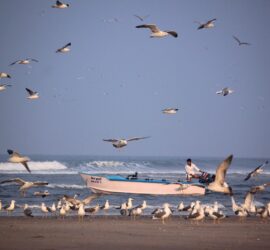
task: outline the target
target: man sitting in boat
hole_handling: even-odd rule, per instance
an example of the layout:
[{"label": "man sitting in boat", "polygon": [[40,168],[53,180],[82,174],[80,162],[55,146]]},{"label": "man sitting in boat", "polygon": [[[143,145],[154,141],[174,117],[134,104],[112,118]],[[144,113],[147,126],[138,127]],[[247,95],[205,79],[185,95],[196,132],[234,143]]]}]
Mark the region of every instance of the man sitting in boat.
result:
[{"label": "man sitting in boat", "polygon": [[199,179],[201,175],[202,172],[203,174],[203,171],[202,171],[193,163],[191,159],[187,159],[185,167],[186,173],[186,175],[187,181],[191,181],[193,177],[194,178]]},{"label": "man sitting in boat", "polygon": [[137,179],[138,179],[138,172],[135,172],[135,174],[129,175],[127,177],[128,180]]}]

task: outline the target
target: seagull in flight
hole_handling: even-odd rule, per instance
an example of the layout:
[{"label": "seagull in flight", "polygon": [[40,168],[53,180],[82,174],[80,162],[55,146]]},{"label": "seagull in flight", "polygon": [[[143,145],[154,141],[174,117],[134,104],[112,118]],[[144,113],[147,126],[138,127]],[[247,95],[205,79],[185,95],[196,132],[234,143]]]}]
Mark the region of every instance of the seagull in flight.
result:
[{"label": "seagull in flight", "polygon": [[17,64],[24,64],[22,65],[30,64],[32,62],[40,62],[38,60],[31,58],[25,58],[27,59],[18,60],[14,62],[9,65],[10,66]]},{"label": "seagull in flight", "polygon": [[252,177],[256,176],[261,173],[263,172],[263,167],[268,164],[268,161],[265,161],[265,162],[257,167],[252,171],[248,174],[244,180],[245,181],[246,181]]},{"label": "seagull in flight", "polygon": [[20,178],[12,178],[14,179],[5,180],[1,182],[0,183],[0,184],[9,183],[16,183],[20,185],[21,186],[19,190],[23,196],[24,195],[25,195],[26,190],[27,190],[32,187],[43,186],[48,185],[48,182],[42,182],[38,181],[34,182],[30,181],[26,181]]},{"label": "seagull in flight", "polygon": [[11,77],[8,73],[2,72],[0,72],[0,78],[11,78]]},{"label": "seagull in flight", "polygon": [[121,148],[127,146],[128,142],[133,141],[135,141],[143,139],[149,138],[149,136],[147,137],[135,137],[128,139],[103,139],[103,141],[107,142],[111,142],[114,147],[117,148]]},{"label": "seagull in flight", "polygon": [[215,18],[213,19],[212,19],[208,21],[207,22],[202,24],[200,22],[200,26],[196,29],[200,30],[198,29],[213,28],[214,27],[214,23],[216,20],[216,18]]},{"label": "seagull in flight", "polygon": [[149,17],[149,15],[144,16],[140,16],[135,14],[134,16],[140,20],[140,21],[144,21],[145,19]]},{"label": "seagull in flight", "polygon": [[71,42],[70,44],[70,42],[68,43],[64,46],[56,50],[56,53],[65,53],[70,51]]},{"label": "seagull in flight", "polygon": [[31,160],[27,157],[26,156],[22,156],[18,153],[13,151],[14,150],[8,149],[7,151],[10,156],[11,157],[7,160],[10,162],[15,163],[21,163],[26,169],[30,174],[31,172],[31,171],[28,166],[27,162]]},{"label": "seagull in flight", "polygon": [[235,36],[233,36],[234,40],[236,40],[237,41],[239,46],[244,45],[252,45],[250,43],[246,42],[242,42]]},{"label": "seagull in flight", "polygon": [[178,37],[178,36],[177,32],[173,31],[163,31],[158,28],[155,24],[142,24],[144,25],[139,25],[135,27],[138,28],[146,28],[150,29],[152,33],[151,33],[150,37],[153,38],[159,38],[164,37],[170,35],[176,38]]},{"label": "seagull in flight", "polygon": [[25,88],[29,95],[28,95],[27,99],[33,99],[31,100],[36,99],[40,98],[39,97],[39,96],[38,92],[32,91],[31,89],[27,88]]},{"label": "seagull in flight", "polygon": [[167,114],[176,114],[179,109],[177,108],[165,108],[167,109],[163,109],[162,112],[162,113]]},{"label": "seagull in flight", "polygon": [[70,7],[70,4],[64,3],[58,0],[57,0],[55,5],[52,5],[52,8],[55,8],[62,9]]},{"label": "seagull in flight", "polygon": [[7,86],[8,87],[11,87],[13,85],[9,84],[0,84],[0,92],[5,90]]},{"label": "seagull in flight", "polygon": [[230,186],[225,182],[226,173],[232,161],[233,157],[233,155],[229,155],[225,160],[221,162],[221,164],[217,167],[215,176],[215,180],[208,185],[208,189],[215,192],[219,192],[229,194],[231,194],[232,190]]},{"label": "seagull in flight", "polygon": [[226,96],[234,92],[234,90],[230,89],[227,87],[223,88],[223,89],[216,92],[216,94],[221,94],[222,96]]}]

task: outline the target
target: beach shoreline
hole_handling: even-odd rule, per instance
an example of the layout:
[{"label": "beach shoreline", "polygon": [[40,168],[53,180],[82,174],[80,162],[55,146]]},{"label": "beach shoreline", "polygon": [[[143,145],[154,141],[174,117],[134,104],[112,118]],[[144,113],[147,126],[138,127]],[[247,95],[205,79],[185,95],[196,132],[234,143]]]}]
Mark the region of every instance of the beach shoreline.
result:
[{"label": "beach shoreline", "polygon": [[215,223],[211,220],[207,219],[203,222],[198,223],[185,220],[183,217],[175,216],[171,218],[163,225],[161,221],[153,220],[148,216],[143,216],[133,221],[130,217],[110,216],[94,216],[85,217],[83,222],[79,222],[77,216],[71,216],[64,219],[53,217],[44,218],[40,217],[29,218],[23,217],[0,217],[0,249],[73,249],[113,249],[181,249],[239,249],[241,247],[246,250],[258,248],[263,249],[270,249],[270,219],[262,220],[258,218],[251,217],[241,221],[236,217],[230,217],[223,220],[219,223]]}]

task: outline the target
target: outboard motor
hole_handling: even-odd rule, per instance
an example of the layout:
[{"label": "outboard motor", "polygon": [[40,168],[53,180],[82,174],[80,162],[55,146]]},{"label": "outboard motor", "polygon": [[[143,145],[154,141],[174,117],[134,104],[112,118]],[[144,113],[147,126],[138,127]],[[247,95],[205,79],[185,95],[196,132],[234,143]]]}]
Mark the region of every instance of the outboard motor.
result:
[{"label": "outboard motor", "polygon": [[202,172],[202,173],[199,177],[199,182],[203,184],[208,184],[214,181],[215,179],[215,175],[212,175],[206,172]]}]

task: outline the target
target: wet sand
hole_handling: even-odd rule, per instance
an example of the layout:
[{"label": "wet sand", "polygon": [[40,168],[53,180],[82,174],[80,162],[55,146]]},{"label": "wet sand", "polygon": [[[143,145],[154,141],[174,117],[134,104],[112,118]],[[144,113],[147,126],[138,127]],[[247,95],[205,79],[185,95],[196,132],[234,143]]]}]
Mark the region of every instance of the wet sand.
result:
[{"label": "wet sand", "polygon": [[154,221],[147,217],[139,218],[135,221],[131,221],[130,217],[107,216],[100,216],[93,218],[86,217],[83,222],[78,222],[77,217],[70,217],[63,220],[62,219],[49,217],[44,219],[40,218],[12,217],[0,217],[0,249],[42,249],[46,250],[61,249],[139,249],[202,249],[235,249],[239,250],[260,249],[270,249],[270,220],[263,221],[259,218],[247,218],[242,222],[237,218],[229,218],[225,219],[218,224],[215,224],[210,220],[198,223],[187,221],[182,218],[176,217],[170,218],[164,226],[160,221]]}]

